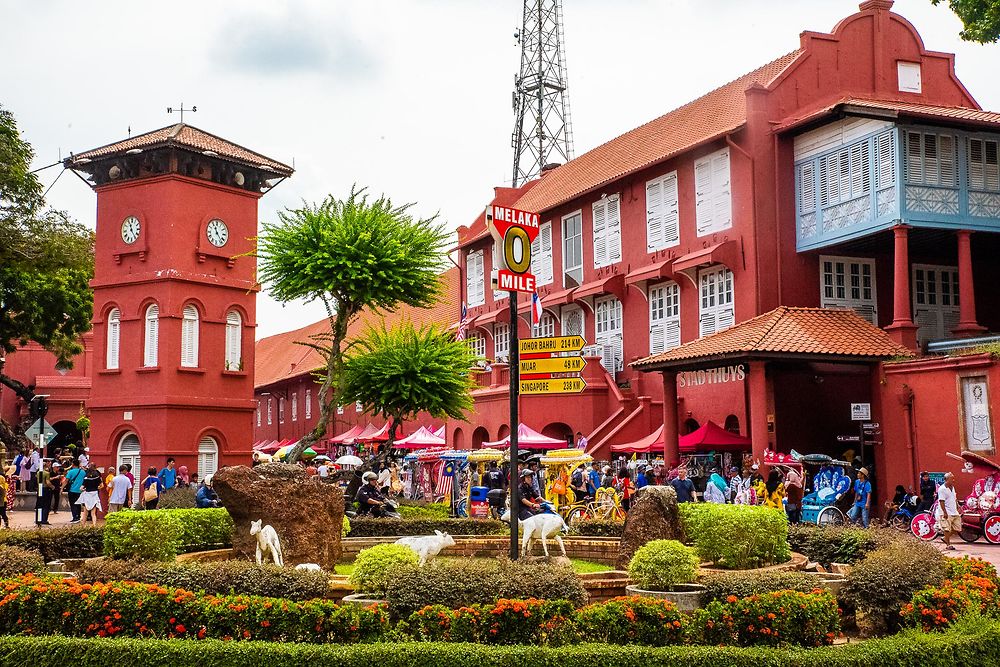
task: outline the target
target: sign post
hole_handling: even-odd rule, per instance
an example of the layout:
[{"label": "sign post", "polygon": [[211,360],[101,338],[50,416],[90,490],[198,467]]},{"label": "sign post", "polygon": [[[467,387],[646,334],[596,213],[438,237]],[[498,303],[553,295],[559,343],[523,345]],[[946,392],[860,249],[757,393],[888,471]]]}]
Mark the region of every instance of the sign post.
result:
[{"label": "sign post", "polygon": [[859,453],[862,466],[866,466],[865,453],[865,423],[871,420],[871,403],[851,403],[851,420],[859,422]]},{"label": "sign post", "polygon": [[487,226],[498,244],[493,256],[497,266],[497,288],[509,292],[510,342],[509,390],[510,440],[510,558],[515,561],[519,555],[519,518],[520,506],[518,456],[518,436],[519,424],[518,405],[520,384],[519,371],[519,351],[517,297],[518,292],[533,293],[535,289],[535,276],[530,273],[531,261],[531,243],[539,233],[539,214],[495,205],[487,208],[486,214]]}]

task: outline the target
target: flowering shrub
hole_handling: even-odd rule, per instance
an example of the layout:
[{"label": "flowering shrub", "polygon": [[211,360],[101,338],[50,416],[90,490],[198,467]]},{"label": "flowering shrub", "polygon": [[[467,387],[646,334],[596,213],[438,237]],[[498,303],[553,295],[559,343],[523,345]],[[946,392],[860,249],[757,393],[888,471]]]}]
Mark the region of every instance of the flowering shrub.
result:
[{"label": "flowering shrub", "polygon": [[696,611],[691,622],[689,635],[693,643],[710,645],[765,646],[776,646],[784,644],[807,646],[819,646],[831,643],[839,630],[839,611],[835,598],[830,592],[818,589],[810,593],[791,591],[781,591],[741,598],[729,596],[725,602],[713,601],[704,608]]},{"label": "flowering shrub", "polygon": [[996,568],[990,563],[980,558],[964,556],[960,559],[952,558],[945,559],[944,563],[945,577],[949,579],[956,579],[968,576],[978,577],[988,579],[996,583],[1000,584],[1000,580]]},{"label": "flowering shrub", "polygon": [[389,629],[388,616],[382,607],[339,606],[326,600],[295,602],[282,599],[247,596],[197,595],[183,589],[127,582],[81,584],[77,581],[26,576],[0,582],[0,628],[7,634],[52,634],[87,637],[175,637],[193,639],[213,638],[227,640],[249,639],[294,642],[343,643],[375,641]]},{"label": "flowering shrub", "polygon": [[670,601],[635,596],[631,597],[618,597],[603,603],[590,604],[579,611],[576,620],[579,633],[583,641],[599,643],[624,644],[640,644],[650,646],[661,646],[683,643],[686,619]]},{"label": "flowering shrub", "polygon": [[689,583],[694,581],[698,564],[698,560],[693,550],[674,540],[653,540],[640,547],[632,557],[628,569],[630,579],[643,590],[668,590],[675,585]]},{"label": "flowering shrub", "polygon": [[413,637],[426,641],[474,642],[496,644],[525,644],[558,645],[576,641],[576,636],[573,627],[574,608],[568,601],[516,600],[501,599],[495,604],[478,604],[453,610],[443,605],[431,605],[413,613],[406,623],[406,628]]},{"label": "flowering shrub", "polygon": [[941,628],[950,624],[958,617],[970,612],[993,617],[1000,615],[1000,597],[997,572],[993,565],[979,558],[964,557],[960,559],[945,558],[943,567],[947,577],[939,586],[929,586],[915,593],[910,603],[903,605],[900,614],[905,624],[921,627],[925,631]]}]

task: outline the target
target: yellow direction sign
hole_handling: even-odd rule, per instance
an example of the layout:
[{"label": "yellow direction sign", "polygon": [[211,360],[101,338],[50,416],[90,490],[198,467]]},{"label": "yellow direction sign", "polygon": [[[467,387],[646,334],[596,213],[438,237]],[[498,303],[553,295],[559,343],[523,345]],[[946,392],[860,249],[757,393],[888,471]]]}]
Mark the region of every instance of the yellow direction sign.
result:
[{"label": "yellow direction sign", "polygon": [[520,394],[525,395],[552,394],[558,394],[581,393],[587,386],[586,382],[580,377],[572,377],[568,378],[563,378],[536,380],[520,380]]},{"label": "yellow direction sign", "polygon": [[552,357],[546,358],[520,360],[519,365],[521,374],[548,373],[578,373],[584,369],[586,362],[583,357]]},{"label": "yellow direction sign", "polygon": [[551,337],[524,339],[519,341],[519,353],[524,354],[566,352],[573,352],[580,351],[586,344],[585,339],[581,336],[565,336],[561,337]]}]

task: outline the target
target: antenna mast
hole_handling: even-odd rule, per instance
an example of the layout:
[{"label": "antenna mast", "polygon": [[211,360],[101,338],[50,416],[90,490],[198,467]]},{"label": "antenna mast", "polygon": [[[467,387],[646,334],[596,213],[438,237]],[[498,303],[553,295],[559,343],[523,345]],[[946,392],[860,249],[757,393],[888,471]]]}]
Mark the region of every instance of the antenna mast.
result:
[{"label": "antenna mast", "polygon": [[516,78],[513,99],[516,121],[511,144],[515,148],[512,184],[516,187],[538,176],[545,165],[554,162],[564,163],[573,158],[573,144],[565,63],[562,0],[523,0],[523,17],[521,30],[516,34],[521,47],[520,73]]}]

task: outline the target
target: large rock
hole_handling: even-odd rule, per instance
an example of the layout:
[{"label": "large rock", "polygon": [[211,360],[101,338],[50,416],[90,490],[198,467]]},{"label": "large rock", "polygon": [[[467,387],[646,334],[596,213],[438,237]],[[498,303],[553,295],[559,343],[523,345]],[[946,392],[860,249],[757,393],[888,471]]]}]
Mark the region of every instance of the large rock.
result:
[{"label": "large rock", "polygon": [[213,486],[234,521],[233,549],[237,556],[255,558],[257,539],[250,535],[250,523],[258,519],[274,528],[280,540],[285,566],[290,567],[303,563],[315,563],[332,572],[341,554],[341,534],[344,511],[344,496],[338,486],[321,482],[318,477],[309,477],[300,466],[272,463],[252,468],[245,466],[226,467],[216,473],[213,479]]},{"label": "large rock", "polygon": [[634,553],[649,541],[661,539],[681,539],[682,535],[679,518],[677,496],[675,490],[668,486],[646,486],[638,492],[627,515],[620,544],[617,565],[618,569],[626,569]]}]

